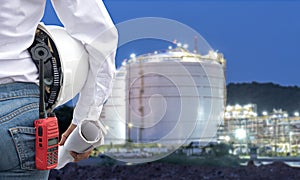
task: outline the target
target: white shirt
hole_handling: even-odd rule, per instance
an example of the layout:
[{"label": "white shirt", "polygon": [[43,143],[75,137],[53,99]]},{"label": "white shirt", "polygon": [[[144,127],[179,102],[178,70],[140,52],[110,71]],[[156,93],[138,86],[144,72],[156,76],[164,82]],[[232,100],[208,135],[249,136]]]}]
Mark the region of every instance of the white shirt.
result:
[{"label": "white shirt", "polygon": [[[89,55],[90,70],[85,85],[81,91],[79,99],[74,111],[73,124],[78,124],[79,121],[85,119],[99,119],[103,104],[110,94],[115,71],[115,54],[117,46],[117,40],[118,38],[117,31],[103,3],[101,0],[51,0],[54,8],[60,20],[70,35],[75,38],[83,42]],[[19,82],[37,82],[38,76],[37,70],[27,51],[28,48],[33,42],[36,29],[43,16],[46,0],[1,0],[0,13],[0,83]]]}]

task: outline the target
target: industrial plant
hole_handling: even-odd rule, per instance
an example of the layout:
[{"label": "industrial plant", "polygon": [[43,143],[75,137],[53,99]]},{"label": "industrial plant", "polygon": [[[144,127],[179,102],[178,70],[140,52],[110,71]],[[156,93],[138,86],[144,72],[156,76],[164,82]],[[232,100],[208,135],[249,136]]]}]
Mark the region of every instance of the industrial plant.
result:
[{"label": "industrial plant", "polygon": [[267,112],[265,111],[258,115],[256,104],[251,104],[241,105],[237,104],[235,105],[227,105],[224,118],[224,124],[220,128],[218,133],[219,141],[233,144],[234,148],[234,154],[242,155],[246,155],[250,153],[250,149],[253,148],[257,149],[257,154],[261,156],[298,156],[300,152],[299,144],[300,130],[300,121],[299,112],[295,112],[291,114],[280,109],[275,109],[271,112]]},{"label": "industrial plant", "polygon": [[204,146],[211,142],[217,142],[217,131],[220,125],[223,124],[226,98],[226,87],[225,74],[226,62],[222,54],[210,50],[208,54],[202,55],[198,53],[188,51],[185,47],[178,46],[174,48],[170,47],[164,51],[156,51],[152,53],[137,56],[132,54],[130,59],[122,64],[118,71],[111,96],[105,105],[101,117],[108,132],[105,137],[105,142],[108,148],[103,151],[114,156],[120,151],[125,151],[119,146],[135,146],[135,152],[146,152],[149,146],[159,147],[159,152],[163,152],[170,153],[182,146],[192,142],[196,142]]},{"label": "industrial plant", "polygon": [[198,149],[192,152],[201,152],[201,148],[213,143],[225,143],[231,145],[231,154],[243,156],[250,156],[254,149],[256,155],[265,156],[298,156],[300,150],[298,141],[300,134],[300,119],[298,111],[292,115],[280,109],[258,115],[256,104],[236,105],[226,105],[226,61],[221,53],[210,51],[204,55],[188,51],[185,47],[178,46],[174,48],[170,47],[166,50],[137,56],[133,53],[128,60],[123,62],[117,73],[112,94],[103,109],[101,116],[102,121],[108,132],[105,137],[105,145],[100,148],[103,153],[123,161],[133,160],[137,162],[143,162],[158,159],[189,145]]}]

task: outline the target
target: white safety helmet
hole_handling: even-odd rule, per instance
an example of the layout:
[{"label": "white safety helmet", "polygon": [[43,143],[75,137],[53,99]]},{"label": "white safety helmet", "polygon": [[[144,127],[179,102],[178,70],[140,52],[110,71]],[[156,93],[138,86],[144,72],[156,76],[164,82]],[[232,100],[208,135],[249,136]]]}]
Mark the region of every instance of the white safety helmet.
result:
[{"label": "white safety helmet", "polygon": [[[57,26],[51,26],[40,24],[37,29],[36,34],[35,40],[33,44],[29,49],[29,53],[30,52],[37,66],[38,62],[37,61],[40,57],[49,52],[46,50],[42,50],[48,48],[49,48],[50,52],[47,62],[44,61],[45,67],[45,75],[44,80],[46,96],[45,98],[46,108],[47,110],[52,109],[60,105],[65,103],[73,98],[78,94],[85,83],[87,76],[89,68],[88,58],[88,54],[85,49],[81,42],[73,38],[68,34],[64,28]],[[45,43],[40,49],[40,43]],[[35,51],[37,46],[39,48],[39,52]],[[37,54],[38,58],[34,58]],[[41,54],[41,50],[43,51]]]}]

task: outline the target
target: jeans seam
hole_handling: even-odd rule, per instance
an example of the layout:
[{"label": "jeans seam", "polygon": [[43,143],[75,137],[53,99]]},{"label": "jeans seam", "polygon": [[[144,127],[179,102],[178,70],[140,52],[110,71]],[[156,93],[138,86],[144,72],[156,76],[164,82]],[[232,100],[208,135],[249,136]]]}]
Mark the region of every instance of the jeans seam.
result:
[{"label": "jeans seam", "polygon": [[37,103],[33,103],[29,104],[20,108],[19,108],[14,111],[13,111],[6,115],[1,118],[0,119],[0,124],[4,123],[8,121],[18,115],[25,113],[30,110],[34,108],[38,108],[39,106],[39,104]]},{"label": "jeans seam", "polygon": [[34,98],[38,97],[39,99],[39,95],[35,94],[28,94],[28,95],[14,96],[9,96],[0,98],[0,101],[10,100],[15,99],[24,98],[28,98],[33,97]]}]

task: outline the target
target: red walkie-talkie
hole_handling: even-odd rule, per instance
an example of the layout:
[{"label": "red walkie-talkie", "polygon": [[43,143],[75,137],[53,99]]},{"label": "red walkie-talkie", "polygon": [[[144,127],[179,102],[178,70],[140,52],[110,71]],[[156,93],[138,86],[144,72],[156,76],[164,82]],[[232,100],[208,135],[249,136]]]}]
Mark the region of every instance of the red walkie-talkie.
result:
[{"label": "red walkie-talkie", "polygon": [[39,119],[34,121],[34,125],[36,129],[36,154],[35,159],[36,165],[36,169],[43,170],[47,170],[52,169],[56,167],[58,163],[58,148],[59,136],[58,123],[57,119],[54,114],[55,113],[50,113],[48,118],[45,108],[44,91],[45,91],[44,86],[44,62],[48,60],[52,57],[49,47],[44,43],[37,43],[31,50],[33,60],[39,60],[39,86],[40,90],[39,109]]}]

